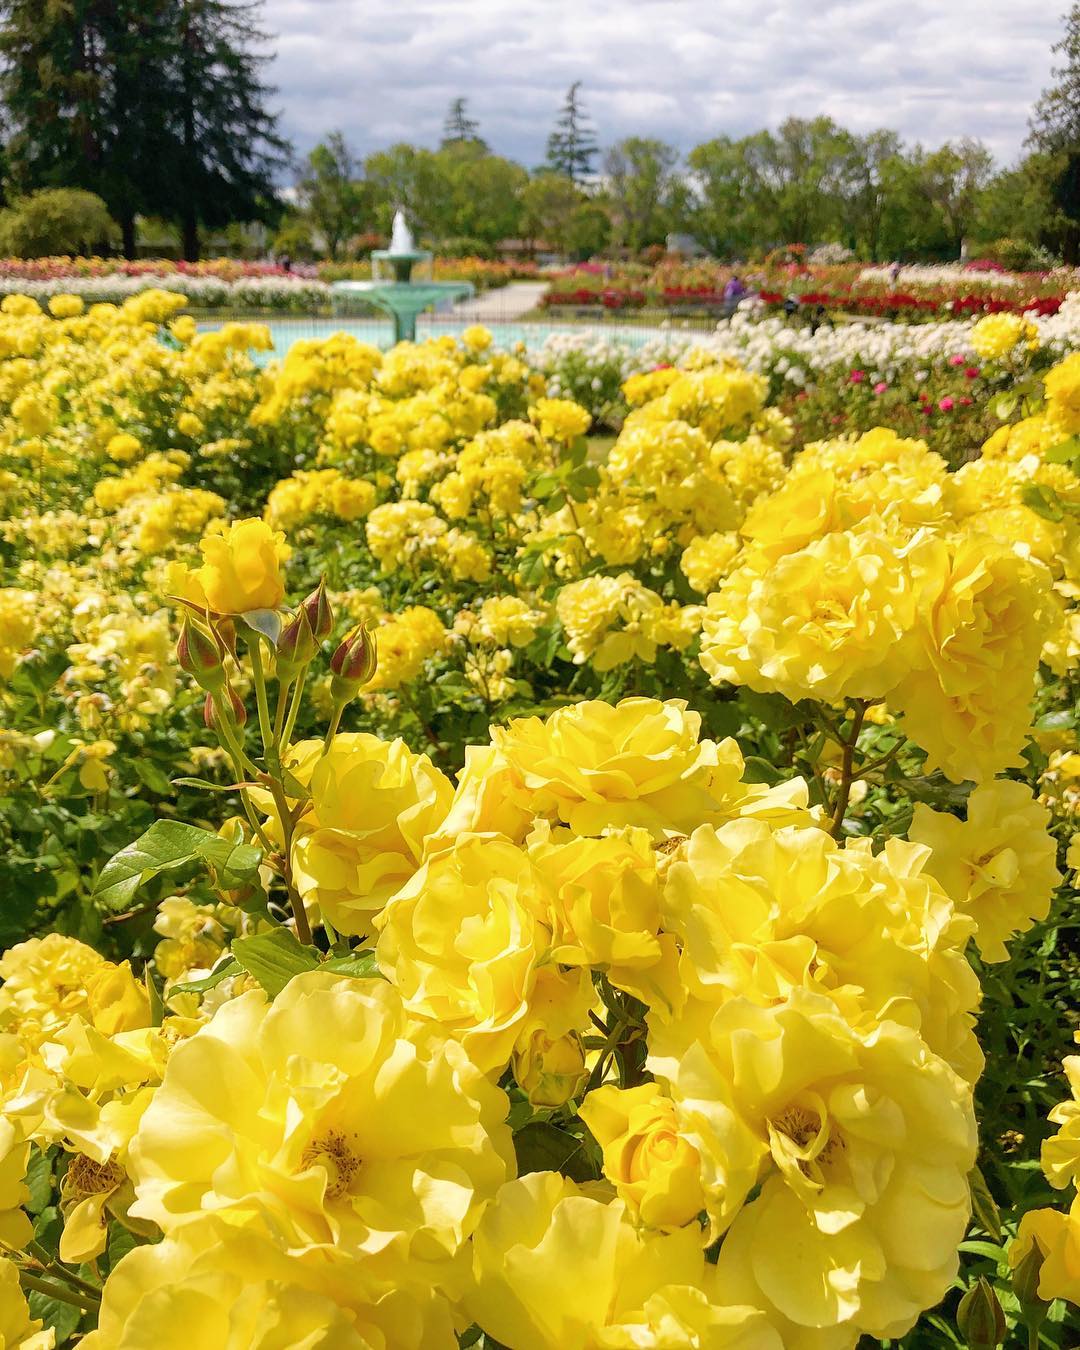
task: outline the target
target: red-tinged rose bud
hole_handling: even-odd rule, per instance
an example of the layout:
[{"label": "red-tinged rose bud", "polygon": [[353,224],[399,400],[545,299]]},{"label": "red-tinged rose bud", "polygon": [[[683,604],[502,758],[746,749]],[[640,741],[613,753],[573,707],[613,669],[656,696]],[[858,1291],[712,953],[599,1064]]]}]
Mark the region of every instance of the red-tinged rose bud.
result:
[{"label": "red-tinged rose bud", "polygon": [[332,633],[334,617],[326,592],[325,580],[321,579],[318,587],[302,603],[302,609],[306,611],[312,632],[317,642],[322,642]]},{"label": "red-tinged rose bud", "polygon": [[361,687],[371,680],[377,668],[377,650],[374,638],[365,624],[360,623],[346,635],[331,659],[331,697],[336,704],[343,704],[355,697]]},{"label": "red-tinged rose bud", "polygon": [[224,708],[225,714],[233,725],[241,727],[247,723],[247,711],[242,701],[231,687],[227,686],[216,694],[208,693],[204,705],[204,724],[209,727],[216,727],[220,708]]},{"label": "red-tinged rose bud", "polygon": [[223,663],[223,654],[216,640],[212,635],[193,623],[185,616],[177,646],[177,659],[182,669],[194,678],[200,686],[208,691],[216,691],[224,685],[226,674]]},{"label": "red-tinged rose bud", "polygon": [[317,650],[317,642],[305,607],[301,605],[293,618],[282,630],[277,643],[276,658],[278,679],[291,681],[311,660]]}]

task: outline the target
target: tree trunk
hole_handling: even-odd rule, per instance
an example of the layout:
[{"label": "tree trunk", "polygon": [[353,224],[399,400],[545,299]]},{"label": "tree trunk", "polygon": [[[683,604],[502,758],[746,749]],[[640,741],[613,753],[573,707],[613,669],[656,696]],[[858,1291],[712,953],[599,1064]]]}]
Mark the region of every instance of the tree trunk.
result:
[{"label": "tree trunk", "polygon": [[198,262],[200,254],[200,247],[198,221],[193,213],[185,213],[181,221],[182,233],[182,252],[184,260],[188,262]]},{"label": "tree trunk", "polygon": [[124,258],[130,261],[136,259],[136,232],[134,216],[125,213],[121,219],[122,245],[122,250]]}]

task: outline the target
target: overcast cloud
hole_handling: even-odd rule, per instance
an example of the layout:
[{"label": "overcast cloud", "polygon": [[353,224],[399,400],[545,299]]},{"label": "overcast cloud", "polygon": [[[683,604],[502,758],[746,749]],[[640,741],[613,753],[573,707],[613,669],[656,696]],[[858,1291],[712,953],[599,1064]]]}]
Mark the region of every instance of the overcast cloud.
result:
[{"label": "overcast cloud", "polygon": [[715,0],[265,0],[264,25],[276,37],[271,79],[277,85],[284,129],[302,152],[329,130],[339,127],[361,155],[401,139],[435,146],[449,100],[463,94],[492,149],[534,166],[542,160],[546,139],[568,84],[578,79],[602,145],[631,134],[657,135],[684,150],[719,133],[742,134],[796,115],[827,114],[853,130],[894,127],[910,140],[933,144],[966,134],[981,137],[1004,162],[1020,151],[1030,106],[1048,80],[1062,0]]}]

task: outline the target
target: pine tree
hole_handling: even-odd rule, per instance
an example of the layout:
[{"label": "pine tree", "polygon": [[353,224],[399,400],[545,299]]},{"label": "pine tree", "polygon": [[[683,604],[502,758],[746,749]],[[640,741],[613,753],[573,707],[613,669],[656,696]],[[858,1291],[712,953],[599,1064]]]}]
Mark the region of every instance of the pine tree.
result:
[{"label": "pine tree", "polygon": [[1036,105],[1031,118],[1028,143],[1045,158],[1051,177],[1051,194],[1058,213],[1058,232],[1065,263],[1076,263],[1080,256],[1080,3],[1074,3],[1069,13],[1064,16],[1065,33],[1052,49],[1063,58],[1062,64],[1054,67],[1053,74],[1057,83],[1045,90]]},{"label": "pine tree", "polygon": [[549,137],[547,149],[547,161],[552,170],[578,184],[593,172],[593,162],[598,152],[595,135],[580,98],[581,81],[575,81],[570,87],[554,130]]},{"label": "pine tree", "polygon": [[457,97],[451,101],[444,123],[442,143],[443,148],[458,144],[466,144],[487,150],[487,146],[479,134],[479,123],[467,114],[467,98]]}]

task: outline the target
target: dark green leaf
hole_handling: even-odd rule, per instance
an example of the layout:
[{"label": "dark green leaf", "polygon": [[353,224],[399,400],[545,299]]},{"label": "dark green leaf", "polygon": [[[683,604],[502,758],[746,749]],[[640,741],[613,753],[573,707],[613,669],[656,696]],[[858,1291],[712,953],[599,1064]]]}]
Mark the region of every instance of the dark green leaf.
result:
[{"label": "dark green leaf", "polygon": [[117,911],[124,909],[141,886],[159,874],[189,867],[200,862],[207,866],[221,889],[233,889],[251,883],[257,876],[262,851],[248,845],[232,841],[212,832],[181,822],[158,820],[137,840],[112,858],[103,868],[93,896],[104,907]]},{"label": "dark green leaf", "polygon": [[272,931],[234,940],[232,944],[232,953],[239,965],[254,977],[271,998],[275,998],[294,976],[318,968],[320,961],[319,954],[313,947],[303,946],[287,928],[278,928]]}]

